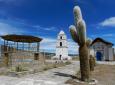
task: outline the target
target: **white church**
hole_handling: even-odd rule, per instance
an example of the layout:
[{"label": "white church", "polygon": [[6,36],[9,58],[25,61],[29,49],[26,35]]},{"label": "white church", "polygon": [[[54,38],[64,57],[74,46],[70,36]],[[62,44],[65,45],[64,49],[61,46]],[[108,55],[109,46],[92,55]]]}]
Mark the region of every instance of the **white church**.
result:
[{"label": "white church", "polygon": [[61,30],[57,37],[56,50],[56,54],[53,58],[52,56],[52,59],[59,60],[68,60],[73,59],[69,56],[68,55],[68,46],[67,37],[65,33],[63,33],[65,32]]},{"label": "white church", "polygon": [[93,49],[95,53],[94,53],[97,61],[114,61],[115,60],[114,51],[113,44],[112,43],[105,40],[101,38],[97,38],[92,42],[91,46]]}]

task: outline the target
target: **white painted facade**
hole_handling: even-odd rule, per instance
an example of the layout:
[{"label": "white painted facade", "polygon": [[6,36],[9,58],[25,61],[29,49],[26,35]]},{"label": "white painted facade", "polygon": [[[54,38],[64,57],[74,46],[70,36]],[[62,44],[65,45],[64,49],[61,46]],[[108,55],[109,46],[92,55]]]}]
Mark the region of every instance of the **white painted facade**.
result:
[{"label": "white painted facade", "polygon": [[[102,54],[101,55],[101,61],[107,61],[105,60],[113,61],[114,59],[114,49],[112,48],[112,44],[107,44],[101,41],[100,41],[93,43],[92,47],[94,50],[96,58],[100,55],[98,53]],[[98,60],[98,59],[97,58],[97,60]]]},{"label": "white painted facade", "polygon": [[64,60],[70,60],[71,58],[72,57],[68,56],[68,46],[67,37],[65,33],[63,32],[65,31],[60,31],[60,33],[58,34],[56,46],[56,56],[53,57],[53,59]]}]

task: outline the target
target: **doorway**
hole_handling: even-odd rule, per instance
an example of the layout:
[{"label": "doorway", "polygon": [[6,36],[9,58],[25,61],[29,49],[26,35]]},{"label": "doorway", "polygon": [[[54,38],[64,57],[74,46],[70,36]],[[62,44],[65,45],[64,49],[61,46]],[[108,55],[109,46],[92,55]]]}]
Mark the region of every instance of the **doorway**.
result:
[{"label": "doorway", "polygon": [[97,52],[96,55],[97,62],[98,61],[102,61],[102,58],[103,56],[101,52]]},{"label": "doorway", "polygon": [[63,55],[60,55],[59,60],[61,60],[62,56]]}]

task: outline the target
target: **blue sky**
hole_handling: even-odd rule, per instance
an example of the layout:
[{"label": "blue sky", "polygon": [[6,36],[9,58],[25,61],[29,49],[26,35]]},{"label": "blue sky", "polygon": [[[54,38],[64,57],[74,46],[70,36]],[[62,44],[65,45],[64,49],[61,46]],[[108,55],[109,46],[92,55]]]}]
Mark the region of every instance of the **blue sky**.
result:
[{"label": "blue sky", "polygon": [[60,30],[64,30],[67,35],[69,43],[69,52],[71,53],[75,53],[78,51],[78,47],[71,39],[71,37],[69,31],[69,26],[74,23],[73,12],[73,8],[75,5],[79,5],[81,8],[83,15],[84,20],[86,21],[87,27],[87,34],[89,38],[95,39],[96,37],[100,37],[115,44],[115,1],[113,0],[0,0],[0,35],[7,34],[22,34],[38,36],[44,39],[43,40],[41,43],[41,50],[50,51],[55,51],[55,44],[57,36]]}]

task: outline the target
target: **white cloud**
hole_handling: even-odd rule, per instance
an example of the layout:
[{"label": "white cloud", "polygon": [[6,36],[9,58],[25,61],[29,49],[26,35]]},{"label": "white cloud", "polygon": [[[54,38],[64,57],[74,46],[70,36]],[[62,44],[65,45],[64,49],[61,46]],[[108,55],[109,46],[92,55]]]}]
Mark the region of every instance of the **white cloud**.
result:
[{"label": "white cloud", "polygon": [[91,35],[90,36],[90,37],[95,38],[100,36],[103,37],[107,38],[108,37],[115,37],[115,34],[111,34],[110,32],[110,34],[108,33],[106,34],[97,34],[93,35],[95,34]]},{"label": "white cloud", "polygon": [[[49,31],[52,32],[53,31],[54,32],[55,31],[56,33],[57,29],[58,28],[51,26],[53,27],[42,27],[38,25],[36,26],[31,25],[33,24],[27,24],[26,22],[19,20],[10,20],[6,21],[8,20],[5,21],[1,19],[0,20],[0,35],[9,34],[27,34],[32,33],[33,35],[34,31],[36,34],[38,30],[40,34],[41,31],[41,33],[45,31],[46,33],[46,31],[49,32]],[[28,31],[27,29],[28,27],[33,29],[31,30],[33,31]]]},{"label": "white cloud", "polygon": [[19,33],[23,32],[23,30],[19,28],[17,28],[11,25],[6,23],[0,22],[0,35],[12,34]]},{"label": "white cloud", "polygon": [[[42,52],[42,50],[46,51],[50,51],[55,52],[56,48],[56,45],[57,39],[51,38],[43,38],[43,41],[42,41],[40,46],[41,50]],[[69,48],[69,53],[72,54],[78,54],[78,45],[72,41],[73,40],[68,39],[68,48],[69,46],[68,50]]]},{"label": "white cloud", "polygon": [[107,19],[106,19],[102,22],[98,25],[104,26],[108,26],[115,27],[115,17],[111,17]]},{"label": "white cloud", "polygon": [[41,30],[50,31],[56,31],[57,29],[58,28],[51,26],[53,27],[44,27],[37,25],[32,27],[37,28],[37,30]]},{"label": "white cloud", "polygon": [[111,37],[115,35],[111,34],[103,34],[102,36],[107,37]]},{"label": "white cloud", "polygon": [[68,40],[69,53],[70,54],[78,54],[78,48],[79,48],[78,44],[73,42],[72,40]]},{"label": "white cloud", "polygon": [[[0,21],[0,37],[1,35],[14,34],[22,34],[26,32],[24,29],[17,27],[14,26],[10,24],[5,23]],[[0,38],[0,44],[3,44],[3,39]]]},{"label": "white cloud", "polygon": [[56,42],[56,39],[50,38],[43,38],[43,40],[40,44],[40,50],[43,51],[43,50],[46,51],[51,51],[55,52],[55,50],[56,44],[55,46]]}]

